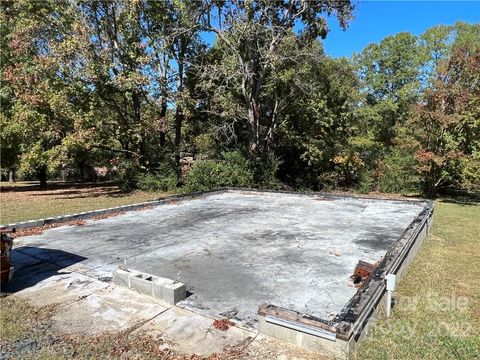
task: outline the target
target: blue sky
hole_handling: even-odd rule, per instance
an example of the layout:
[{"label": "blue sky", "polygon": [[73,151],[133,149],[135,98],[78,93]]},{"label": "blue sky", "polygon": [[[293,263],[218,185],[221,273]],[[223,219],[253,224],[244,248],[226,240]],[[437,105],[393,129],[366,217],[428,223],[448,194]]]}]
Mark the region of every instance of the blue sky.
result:
[{"label": "blue sky", "polygon": [[358,1],[354,14],[355,18],[351,21],[348,29],[344,32],[339,26],[335,18],[329,19],[329,26],[331,30],[327,37],[323,42],[326,53],[334,57],[345,56],[350,57],[354,52],[359,52],[367,45],[373,42],[378,42],[387,36],[404,31],[419,35],[432,26],[440,24],[450,25],[459,20],[470,23],[480,23],[480,0],[475,1]]}]

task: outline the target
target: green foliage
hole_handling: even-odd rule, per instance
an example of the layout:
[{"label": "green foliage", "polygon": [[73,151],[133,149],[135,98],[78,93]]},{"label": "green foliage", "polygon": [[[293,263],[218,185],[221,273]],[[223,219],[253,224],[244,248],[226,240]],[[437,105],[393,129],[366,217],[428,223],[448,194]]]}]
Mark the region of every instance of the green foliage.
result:
[{"label": "green foliage", "polygon": [[137,189],[138,187],[140,168],[137,161],[127,159],[123,159],[116,162],[117,170],[115,176],[117,183],[121,191],[128,192]]},{"label": "green foliage", "polygon": [[138,175],[137,187],[141,190],[148,191],[172,192],[176,190],[178,181],[176,172],[175,173],[173,164],[167,162],[162,166],[154,172],[149,172]]},{"label": "green foliage", "polygon": [[184,190],[188,192],[195,191],[204,191],[217,188],[226,187],[251,187],[253,184],[253,174],[251,162],[245,158],[243,154],[239,151],[231,151],[223,154],[223,160],[199,160],[194,163],[187,176],[185,182]]},{"label": "green foliage", "polygon": [[337,186],[344,187],[349,187],[355,184],[358,180],[364,166],[364,163],[359,154],[355,152],[347,152],[349,153],[340,154],[334,157],[333,162],[335,165],[335,172],[337,176]]},{"label": "green foliage", "polygon": [[360,181],[356,188],[361,192],[380,191],[378,192],[409,194],[419,192],[419,179],[413,170],[416,164],[415,159],[412,153],[403,148],[395,147],[381,159],[373,169],[367,169],[362,173]]},{"label": "green foliage", "polygon": [[277,175],[278,170],[279,166],[279,162],[276,158],[266,155],[256,157],[252,162],[253,164],[253,182],[257,187],[274,189],[281,188],[281,185],[278,180]]},{"label": "green foliage", "polygon": [[365,97],[364,103],[359,112],[361,119],[374,135],[376,141],[391,146],[396,136],[397,125],[401,125],[406,121],[411,106],[418,100],[420,93],[420,71],[423,59],[423,54],[414,35],[407,33],[399,33],[399,34],[387,37],[378,44],[370,44],[355,58],[359,77],[362,82],[363,93]]},{"label": "green foliage", "polygon": [[[319,38],[327,35],[326,13],[335,16],[343,28],[352,17],[350,1],[271,2],[259,1],[186,2],[182,1],[37,1],[19,0],[0,2],[0,102],[0,138],[2,171],[15,170],[19,173],[45,180],[45,175],[64,169],[79,173],[118,160],[116,178],[124,191],[135,189],[170,191],[178,184],[182,157],[198,158],[186,179],[186,190],[202,190],[222,186],[281,187],[280,182],[290,186],[313,189],[355,187],[365,191],[413,191],[419,182],[427,193],[434,193],[444,186],[478,187],[480,150],[478,50],[480,46],[480,25],[460,22],[452,26],[435,26],[419,36],[401,32],[369,46],[353,59],[334,59],[325,55]],[[202,42],[202,31],[216,35],[213,47]]]},{"label": "green foliage", "polygon": [[480,27],[459,22],[453,26],[439,26],[429,29],[419,37],[404,33],[388,37],[378,44],[369,45],[356,60],[365,98],[357,112],[360,136],[373,141],[372,149],[359,152],[366,163],[366,169],[359,186],[364,191],[373,186],[375,190],[401,192],[415,190],[420,183],[424,195],[434,196],[442,186],[460,186],[474,188],[480,179],[474,175],[477,161],[475,155],[478,148],[479,129],[478,124],[480,101],[478,97],[479,63],[478,51],[480,44],[478,37]]},{"label": "green foliage", "polygon": [[[416,157],[417,163],[416,170],[421,178],[422,189],[427,196],[435,196],[441,186],[456,185],[462,185],[462,175],[470,173],[472,164],[474,169],[480,143],[480,71],[480,47],[469,48],[463,47],[454,50],[449,58],[439,63],[437,76],[431,88],[425,91],[423,102],[415,106],[415,112],[408,124],[408,131],[416,143]],[[471,178],[468,174],[466,179]]]},{"label": "green foliage", "polygon": [[176,190],[177,178],[174,174],[170,175],[164,176],[158,174],[146,173],[148,174],[143,174],[138,177],[137,187],[141,190],[146,191],[158,191],[167,192]]},{"label": "green foliage", "polygon": [[471,156],[463,158],[461,166],[462,170],[462,179],[461,181],[464,187],[467,189],[475,191],[480,191],[480,151],[474,151]]},{"label": "green foliage", "polygon": [[281,117],[282,123],[278,131],[279,143],[278,153],[280,161],[278,173],[281,179],[291,185],[312,188],[336,187],[338,183],[334,176],[330,176],[334,169],[335,165],[333,160],[336,156],[349,150],[348,139],[357,131],[355,121],[354,111],[358,98],[358,83],[351,63],[344,59],[335,59],[323,58],[321,49],[314,49],[319,52],[314,61],[308,59],[297,65],[297,74],[301,74],[301,85],[297,87],[295,83],[291,84],[296,90],[285,108]]}]

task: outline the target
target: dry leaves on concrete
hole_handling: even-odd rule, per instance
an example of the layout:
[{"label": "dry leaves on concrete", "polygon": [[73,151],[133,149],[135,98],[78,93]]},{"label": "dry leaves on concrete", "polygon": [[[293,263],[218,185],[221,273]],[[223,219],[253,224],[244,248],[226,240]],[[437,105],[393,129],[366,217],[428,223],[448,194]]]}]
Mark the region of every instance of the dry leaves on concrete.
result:
[{"label": "dry leaves on concrete", "polygon": [[214,320],[213,325],[214,328],[221,331],[226,331],[231,327],[236,325],[228,319],[222,319],[220,320]]},{"label": "dry leaves on concrete", "polygon": [[13,238],[28,236],[40,235],[46,230],[62,226],[83,226],[87,223],[82,220],[75,220],[73,221],[64,222],[60,223],[48,224],[42,226],[30,228],[23,229],[19,229],[9,234]]}]

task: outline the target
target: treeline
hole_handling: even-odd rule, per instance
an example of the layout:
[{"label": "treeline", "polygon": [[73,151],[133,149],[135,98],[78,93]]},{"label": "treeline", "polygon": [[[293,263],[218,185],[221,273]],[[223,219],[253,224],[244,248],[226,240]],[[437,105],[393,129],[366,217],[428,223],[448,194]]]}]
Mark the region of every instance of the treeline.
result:
[{"label": "treeline", "polygon": [[445,187],[478,189],[480,181],[480,24],[459,23],[452,26],[435,26],[419,36],[403,33],[388,37],[378,44],[372,44],[350,59],[334,59],[324,54],[321,41],[328,33],[327,15],[335,16],[342,27],[347,27],[354,9],[348,1],[198,1],[176,0],[154,1],[1,1],[1,90],[1,170],[25,178],[37,177],[43,185],[60,170],[73,172],[73,177],[82,178],[85,173],[115,178],[124,189],[170,190],[180,187],[191,191],[221,186],[289,187],[307,189],[353,188],[362,191],[419,192],[431,197]]}]

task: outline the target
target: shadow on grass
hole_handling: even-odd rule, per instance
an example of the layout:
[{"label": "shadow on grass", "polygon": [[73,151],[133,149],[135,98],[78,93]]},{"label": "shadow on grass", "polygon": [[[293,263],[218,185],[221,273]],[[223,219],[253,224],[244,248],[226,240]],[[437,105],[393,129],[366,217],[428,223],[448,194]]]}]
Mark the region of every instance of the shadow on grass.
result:
[{"label": "shadow on grass", "polygon": [[120,198],[132,195],[132,192],[125,192],[119,189],[114,182],[90,183],[80,183],[58,182],[49,183],[47,187],[42,189],[37,183],[23,183],[23,182],[16,185],[0,186],[0,191],[4,193],[18,194],[22,194],[33,197],[51,197],[55,199],[63,199],[67,200],[72,199],[82,199],[104,197]]},{"label": "shadow on grass", "polygon": [[32,183],[28,182],[27,184],[19,182],[18,184],[14,185],[0,186],[0,192],[20,192],[43,191],[47,192],[50,191],[54,191],[64,189],[80,190],[84,189],[107,188],[109,187],[116,188],[116,184],[113,182],[105,182],[93,183],[89,182],[85,183],[59,182],[49,182],[46,188],[41,188],[38,183]]},{"label": "shadow on grass", "polygon": [[90,198],[94,198],[103,196],[114,197],[121,197],[130,195],[130,193],[123,192],[117,188],[112,186],[113,187],[101,188],[87,188],[57,191],[53,193],[48,191],[39,193],[31,194],[31,196],[36,197],[52,196],[56,199],[67,199]]},{"label": "shadow on grass", "polygon": [[480,193],[457,190],[458,191],[449,191],[443,194],[443,197],[438,200],[441,202],[469,206],[476,206],[480,205]]}]

